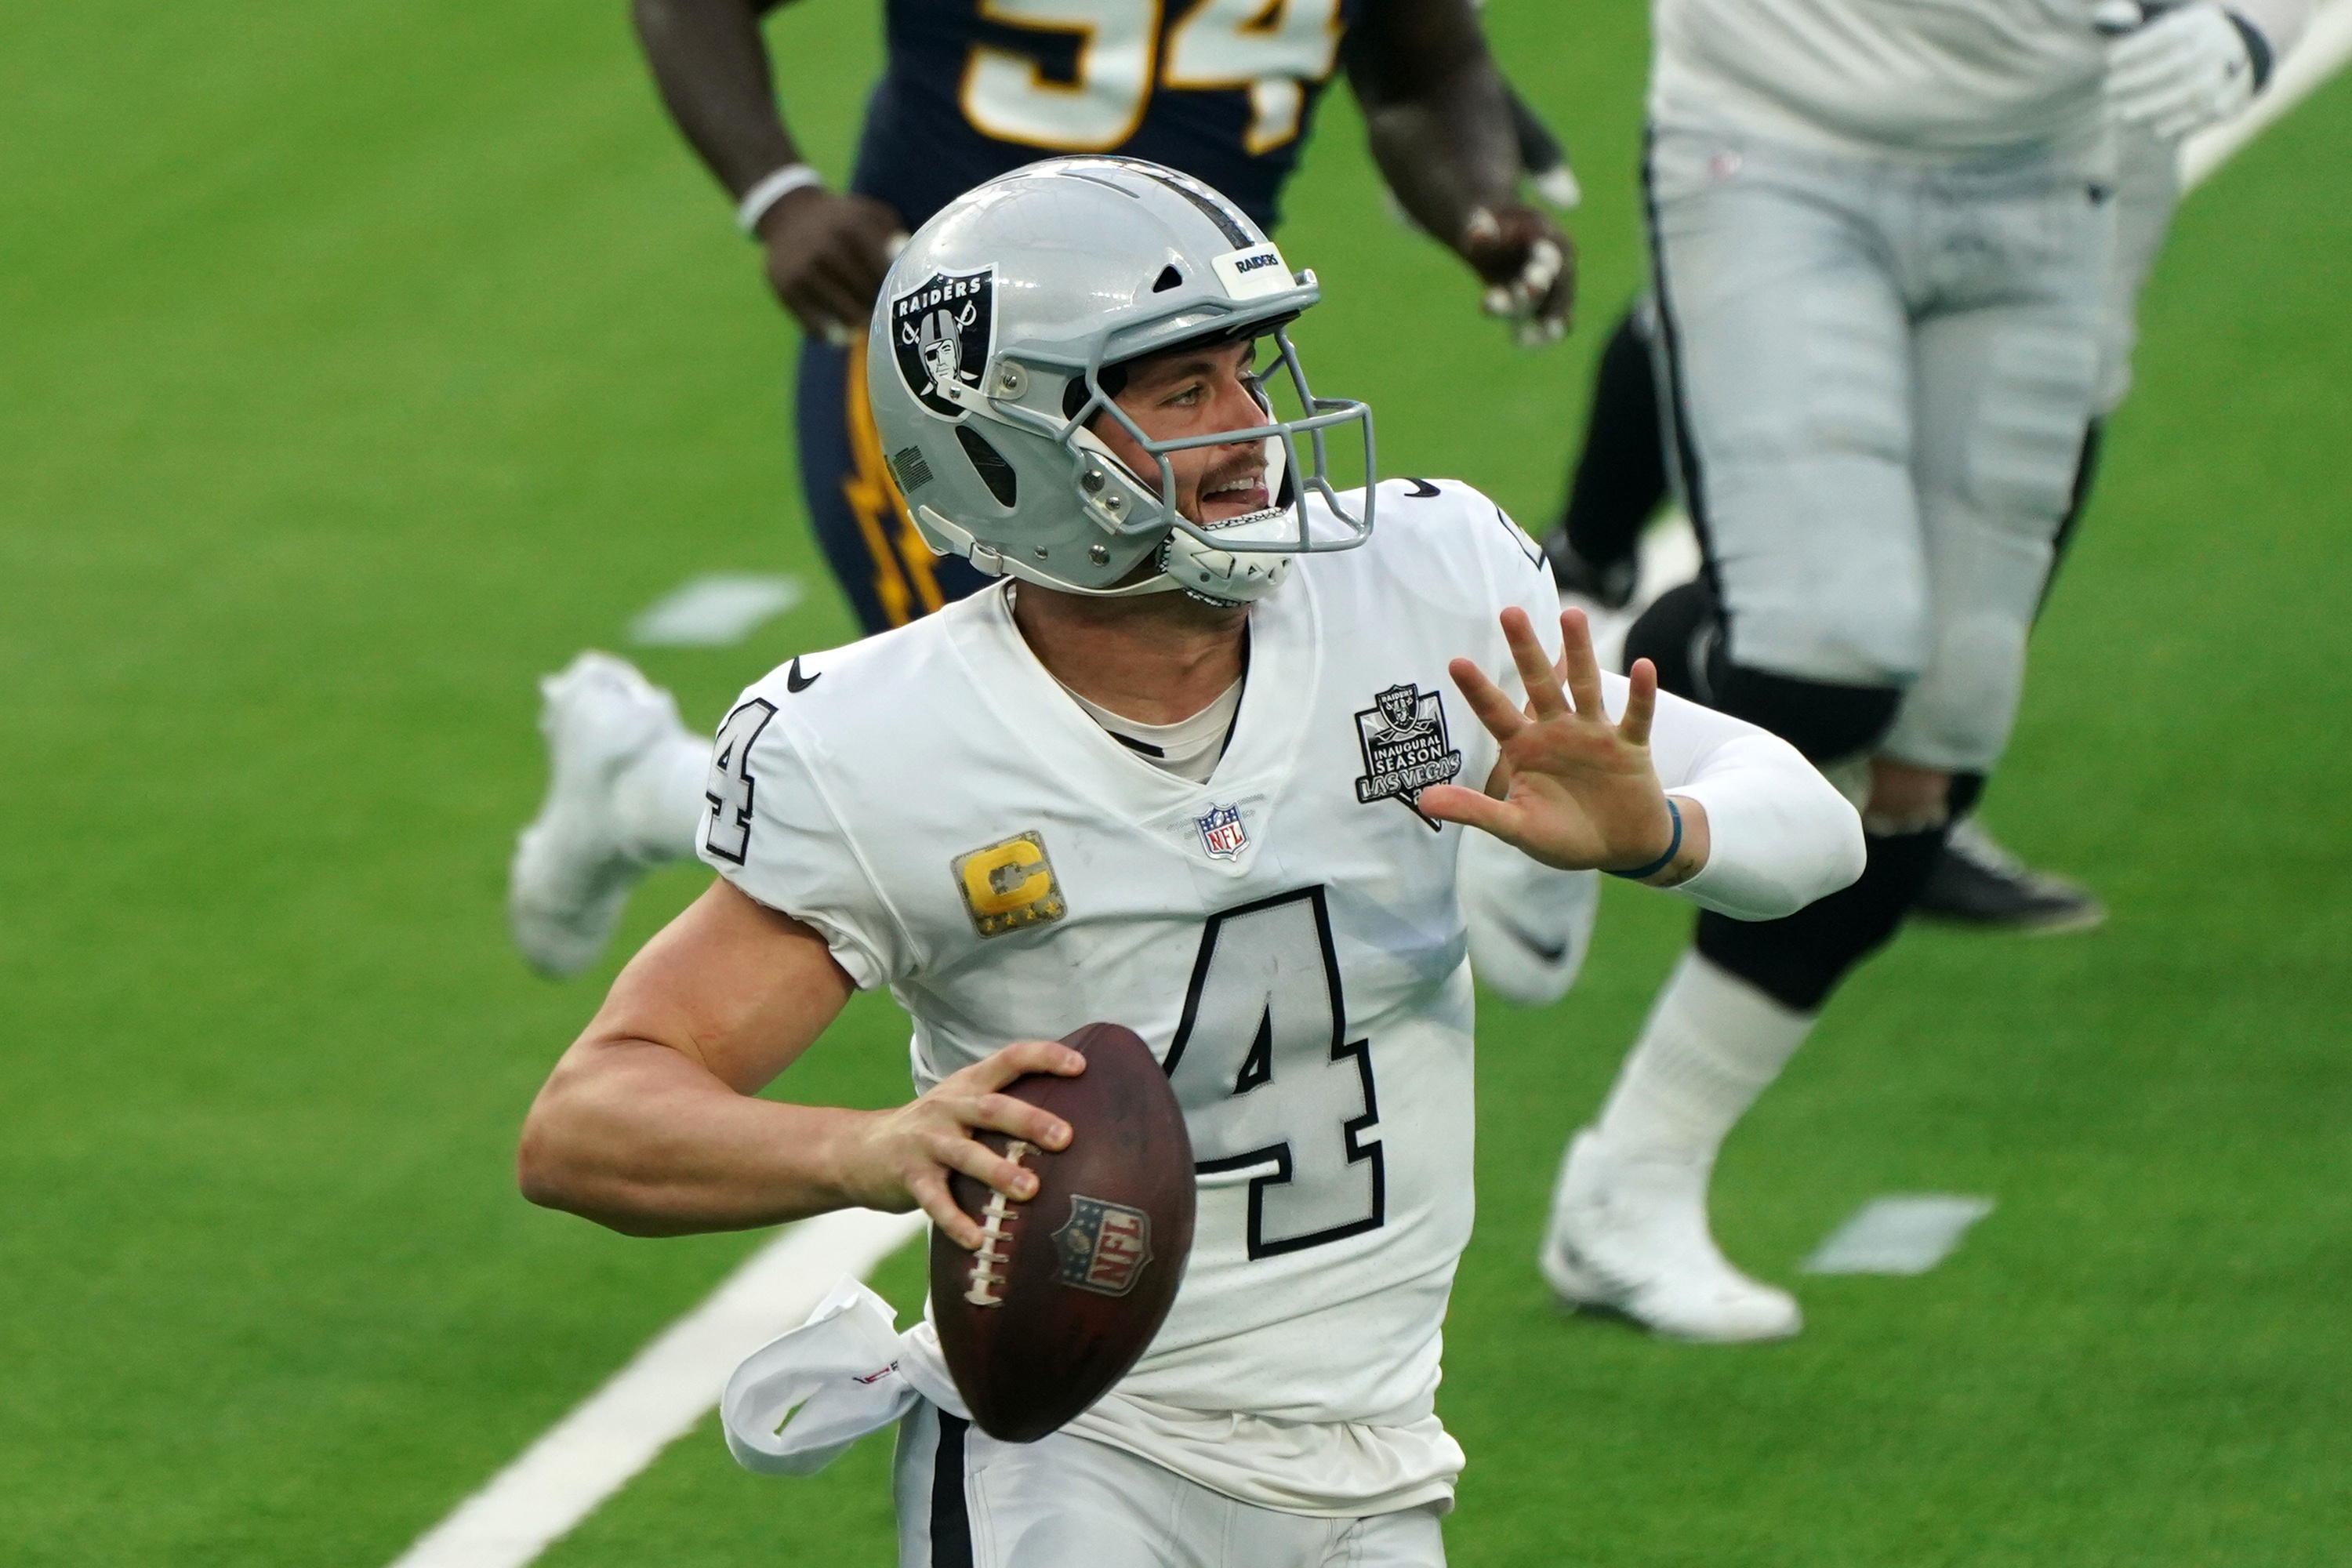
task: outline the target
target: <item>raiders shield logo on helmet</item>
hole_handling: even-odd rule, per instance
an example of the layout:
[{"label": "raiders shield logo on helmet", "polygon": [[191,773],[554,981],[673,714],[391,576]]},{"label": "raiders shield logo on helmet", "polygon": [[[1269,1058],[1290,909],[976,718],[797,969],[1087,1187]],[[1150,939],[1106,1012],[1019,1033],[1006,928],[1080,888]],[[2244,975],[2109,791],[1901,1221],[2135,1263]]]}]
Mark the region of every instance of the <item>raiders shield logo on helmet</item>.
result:
[{"label": "raiders shield logo on helmet", "polygon": [[963,274],[937,273],[912,290],[893,299],[890,310],[890,335],[897,363],[908,388],[927,409],[947,419],[961,419],[966,397],[977,395],[993,345],[995,268]]}]

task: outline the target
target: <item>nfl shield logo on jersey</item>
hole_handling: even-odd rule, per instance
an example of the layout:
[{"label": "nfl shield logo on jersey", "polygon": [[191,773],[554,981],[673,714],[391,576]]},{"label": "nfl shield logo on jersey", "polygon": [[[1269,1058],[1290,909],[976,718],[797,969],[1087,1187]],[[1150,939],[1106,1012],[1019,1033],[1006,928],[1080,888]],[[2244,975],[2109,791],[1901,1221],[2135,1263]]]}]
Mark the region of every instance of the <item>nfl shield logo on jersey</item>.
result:
[{"label": "nfl shield logo on jersey", "polygon": [[1234,860],[1249,841],[1238,805],[1213,805],[1208,812],[1193,819],[1204,847],[1211,858]]},{"label": "nfl shield logo on jersey", "polygon": [[976,397],[993,344],[994,268],[964,274],[936,273],[911,291],[895,298],[890,308],[890,335],[896,361],[908,388],[927,409],[948,419],[961,419],[967,398]]}]

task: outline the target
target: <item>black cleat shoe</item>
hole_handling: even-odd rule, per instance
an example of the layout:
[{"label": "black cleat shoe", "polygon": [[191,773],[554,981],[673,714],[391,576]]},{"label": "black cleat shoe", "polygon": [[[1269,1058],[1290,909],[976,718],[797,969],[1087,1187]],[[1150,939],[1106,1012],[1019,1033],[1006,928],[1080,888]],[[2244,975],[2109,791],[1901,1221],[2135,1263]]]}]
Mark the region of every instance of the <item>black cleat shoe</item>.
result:
[{"label": "black cleat shoe", "polygon": [[1918,914],[1946,921],[1984,928],[2047,934],[2090,930],[2105,922],[2105,907],[2084,887],[2068,879],[2029,868],[1972,819],[1965,819],[1953,829],[1916,908]]},{"label": "black cleat shoe", "polygon": [[1570,543],[1565,528],[1556,528],[1542,541],[1542,549],[1552,568],[1557,584],[1561,593],[1576,595],[1606,610],[1622,610],[1630,605],[1639,583],[1640,564],[1638,554],[1600,565],[1588,561]]}]

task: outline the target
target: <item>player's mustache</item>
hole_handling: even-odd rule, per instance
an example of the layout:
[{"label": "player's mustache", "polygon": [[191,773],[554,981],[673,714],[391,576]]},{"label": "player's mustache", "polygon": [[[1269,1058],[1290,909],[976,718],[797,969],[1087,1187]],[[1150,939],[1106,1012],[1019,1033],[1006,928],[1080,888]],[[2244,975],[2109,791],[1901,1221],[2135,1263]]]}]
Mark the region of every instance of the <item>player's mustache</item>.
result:
[{"label": "player's mustache", "polygon": [[1263,484],[1266,464],[1262,452],[1252,451],[1213,465],[1203,473],[1197,486],[1196,494],[1204,500],[1214,491],[1238,479],[1245,479]]}]

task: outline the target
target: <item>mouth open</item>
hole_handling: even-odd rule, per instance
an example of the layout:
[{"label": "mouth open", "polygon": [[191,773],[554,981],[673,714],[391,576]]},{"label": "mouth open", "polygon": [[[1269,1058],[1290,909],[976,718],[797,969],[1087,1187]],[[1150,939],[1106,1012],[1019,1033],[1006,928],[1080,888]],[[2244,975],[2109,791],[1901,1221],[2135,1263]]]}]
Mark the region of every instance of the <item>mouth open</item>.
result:
[{"label": "mouth open", "polygon": [[1265,510],[1270,504],[1262,461],[1235,473],[1212,477],[1201,491],[1198,503],[1199,521],[1205,526]]}]

